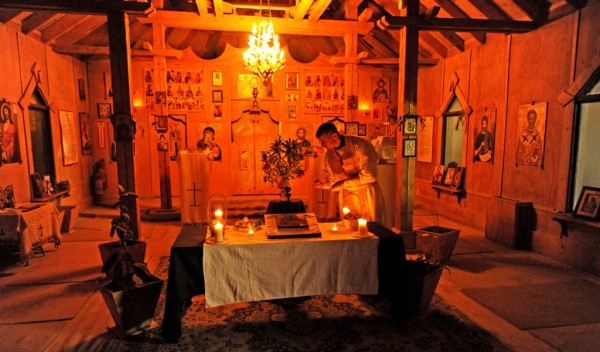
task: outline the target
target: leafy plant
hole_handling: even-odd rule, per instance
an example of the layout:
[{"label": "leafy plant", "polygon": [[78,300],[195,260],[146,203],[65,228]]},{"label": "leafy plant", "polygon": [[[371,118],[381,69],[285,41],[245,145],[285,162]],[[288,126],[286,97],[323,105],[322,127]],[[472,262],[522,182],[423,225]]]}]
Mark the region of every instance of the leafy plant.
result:
[{"label": "leafy plant", "polygon": [[123,186],[118,185],[119,193],[119,201],[116,206],[119,210],[119,215],[113,218],[111,224],[110,236],[113,237],[116,233],[119,238],[120,245],[117,251],[111,255],[103,266],[101,271],[105,273],[105,277],[101,280],[101,287],[107,286],[114,291],[127,289],[139,286],[151,279],[152,275],[144,263],[135,262],[132,253],[127,247],[127,241],[134,239],[134,235],[131,225],[131,218],[125,205],[130,198],[138,198],[135,193],[126,191]]},{"label": "leafy plant", "polygon": [[261,151],[263,165],[262,169],[265,174],[264,181],[276,185],[281,188],[286,187],[288,182],[293,179],[298,177],[302,177],[305,173],[304,166],[301,162],[305,157],[316,157],[317,153],[310,147],[304,147],[300,144],[290,138],[284,140],[280,137],[270,145],[269,149],[265,151]]},{"label": "leafy plant", "polygon": [[420,253],[416,258],[412,258],[407,260],[407,266],[410,271],[416,274],[425,275],[434,271],[440,268],[443,268],[449,271],[451,270],[442,263],[438,261],[433,261],[431,253],[424,254]]},{"label": "leafy plant", "polygon": [[125,204],[126,204],[129,198],[137,198],[138,196],[134,193],[126,191],[124,187],[118,184],[119,196],[119,202],[115,205],[119,210],[119,216],[112,218],[111,224],[110,237],[114,237],[115,232],[122,242],[123,247],[125,245],[124,241],[134,239],[134,235],[133,231],[131,227],[131,219],[129,215],[129,211]]}]

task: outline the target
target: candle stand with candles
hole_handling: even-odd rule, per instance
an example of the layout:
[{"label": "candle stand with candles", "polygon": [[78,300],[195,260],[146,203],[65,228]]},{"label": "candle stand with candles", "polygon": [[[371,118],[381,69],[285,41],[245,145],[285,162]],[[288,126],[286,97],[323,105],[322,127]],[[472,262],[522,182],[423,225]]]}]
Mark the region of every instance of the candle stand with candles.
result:
[{"label": "candle stand with candles", "polygon": [[211,235],[215,238],[215,241],[219,243],[223,242],[225,234],[227,219],[228,208],[227,205],[227,197],[222,194],[216,193],[218,194],[212,194],[208,197],[207,206],[207,217],[209,220],[209,227]]}]

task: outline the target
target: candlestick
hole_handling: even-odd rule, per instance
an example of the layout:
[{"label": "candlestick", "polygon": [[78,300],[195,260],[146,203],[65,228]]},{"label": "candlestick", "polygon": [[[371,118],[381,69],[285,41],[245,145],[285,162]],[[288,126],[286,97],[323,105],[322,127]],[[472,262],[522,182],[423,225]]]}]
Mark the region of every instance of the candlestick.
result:
[{"label": "candlestick", "polygon": [[368,236],[367,225],[367,220],[362,218],[358,219],[358,235],[361,236]]},{"label": "candlestick", "polygon": [[337,232],[338,230],[337,225],[338,224],[334,223],[332,229],[332,231]]},{"label": "candlestick", "polygon": [[223,241],[223,224],[219,222],[217,222],[214,226],[216,234],[216,242],[220,243],[221,242]]},{"label": "candlestick", "polygon": [[218,222],[222,219],[223,213],[221,209],[217,209],[214,214],[216,219]]}]

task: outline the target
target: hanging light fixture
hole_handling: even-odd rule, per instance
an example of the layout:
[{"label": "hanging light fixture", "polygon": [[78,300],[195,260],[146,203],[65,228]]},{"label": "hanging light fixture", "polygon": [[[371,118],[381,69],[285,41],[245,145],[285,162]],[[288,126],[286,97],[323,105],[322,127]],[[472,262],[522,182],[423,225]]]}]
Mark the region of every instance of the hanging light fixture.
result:
[{"label": "hanging light fixture", "polygon": [[[267,23],[263,18],[258,25],[254,24],[248,41],[249,47],[243,54],[244,63],[244,67],[250,71],[263,78],[265,86],[269,79],[275,71],[282,69],[285,63],[285,57],[284,52],[280,49],[279,38],[274,32],[271,16],[270,1],[268,0],[269,19]],[[260,0],[259,13],[260,17],[262,18],[262,0]]]}]

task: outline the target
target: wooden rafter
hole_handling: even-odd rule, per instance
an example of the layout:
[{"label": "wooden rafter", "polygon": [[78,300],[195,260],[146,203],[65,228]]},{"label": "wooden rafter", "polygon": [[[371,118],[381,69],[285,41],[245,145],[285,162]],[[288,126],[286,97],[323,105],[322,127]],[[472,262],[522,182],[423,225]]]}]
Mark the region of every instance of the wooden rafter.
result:
[{"label": "wooden rafter", "polygon": [[310,13],[308,19],[309,22],[313,23],[319,20],[322,15],[330,4],[332,0],[317,0],[316,4],[313,5]]},{"label": "wooden rafter", "polygon": [[378,22],[378,26],[382,25],[384,27],[392,29],[398,29],[408,25],[415,25],[422,30],[447,30],[471,32],[488,32],[511,33],[524,33],[538,28],[537,24],[531,21],[515,21],[493,20],[465,19],[438,18],[427,20],[423,20],[405,17],[395,17],[389,18],[382,17]]},{"label": "wooden rafter", "polygon": [[[469,19],[468,15],[453,2],[449,0],[433,0],[447,12],[455,19]],[[485,33],[471,33],[475,39],[481,43],[485,43],[486,38],[485,37]],[[451,28],[443,28],[446,29],[453,29]]]},{"label": "wooden rafter", "polygon": [[72,27],[66,31],[56,38],[56,44],[71,44],[75,43],[79,40],[95,30],[97,28],[107,22],[106,16],[98,15],[89,15],[84,19],[76,26]]},{"label": "wooden rafter", "polygon": [[71,13],[100,14],[105,14],[109,11],[115,11],[131,13],[143,13],[148,14],[154,11],[154,8],[150,2],[115,0],[62,0],[58,1],[38,0],[3,0],[1,4],[2,8],[11,8],[25,10],[44,10]]},{"label": "wooden rafter", "polygon": [[494,2],[485,0],[470,0],[471,4],[485,15],[487,18],[492,19],[510,20],[512,18]]},{"label": "wooden rafter", "polygon": [[511,0],[515,3],[526,13],[531,20],[540,23],[544,22],[548,19],[549,13],[549,9],[551,4],[546,0]]},{"label": "wooden rafter", "polygon": [[213,5],[216,18],[217,17],[223,17],[224,12],[223,1],[221,0],[213,0]]},{"label": "wooden rafter", "polygon": [[87,15],[81,14],[69,14],[56,21],[41,31],[41,41],[45,43],[49,43],[67,31],[76,26],[82,23],[87,17]]},{"label": "wooden rafter", "polygon": [[207,15],[208,13],[208,7],[206,3],[206,0],[195,0],[197,7],[198,14],[201,16]]},{"label": "wooden rafter", "polygon": [[0,11],[0,22],[5,23],[6,23],[21,13],[22,11],[18,9],[10,9],[8,10],[4,10]]},{"label": "wooden rafter", "polygon": [[[168,11],[160,11],[153,16],[146,18],[141,17],[137,20],[144,24],[161,23],[170,28],[181,28],[207,30],[215,30],[239,32],[250,32],[253,26],[256,22],[256,16],[244,16],[238,15],[224,16],[220,19],[210,15],[203,17],[201,21],[196,13],[187,13]],[[298,22],[292,19],[276,18],[272,18],[273,24],[278,34],[304,35],[313,36],[342,36],[347,33],[352,33],[367,34],[373,27],[373,23],[361,23],[357,21],[349,21],[321,20],[314,23],[310,23],[306,20]]]},{"label": "wooden rafter", "polygon": [[419,34],[419,38],[425,43],[434,51],[440,56],[444,58],[448,58],[448,50],[446,46],[444,45],[439,41],[430,33],[426,31],[420,31]]},{"label": "wooden rafter", "polygon": [[33,31],[41,29],[65,15],[57,13],[52,12],[38,11],[26,18],[21,22],[21,30],[24,34],[28,34]]},{"label": "wooden rafter", "polygon": [[292,16],[294,20],[294,21],[299,22],[303,20],[314,0],[300,0],[300,2],[296,7],[295,11],[292,12]]}]

